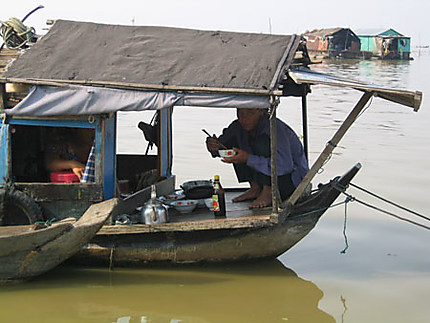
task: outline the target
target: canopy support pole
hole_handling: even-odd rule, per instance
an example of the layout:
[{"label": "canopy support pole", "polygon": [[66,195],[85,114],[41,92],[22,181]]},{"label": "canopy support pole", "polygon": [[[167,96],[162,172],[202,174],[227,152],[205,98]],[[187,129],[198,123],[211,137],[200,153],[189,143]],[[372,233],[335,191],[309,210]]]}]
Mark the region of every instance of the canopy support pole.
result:
[{"label": "canopy support pole", "polygon": [[270,123],[270,147],[271,155],[270,153],[271,159],[271,183],[272,205],[272,216],[276,216],[279,212],[279,207],[280,195],[278,190],[277,171],[277,138],[276,115],[276,110],[279,103],[279,98],[272,95],[270,99],[271,107],[269,113],[270,113],[269,117]]},{"label": "canopy support pole", "polygon": [[3,113],[6,107],[6,96],[5,83],[0,83],[0,112]]},{"label": "canopy support pole", "polygon": [[335,134],[332,138],[327,144],[325,148],[318,158],[314,163],[312,167],[303,179],[299,185],[287,201],[286,206],[288,209],[294,205],[306,189],[311,181],[315,176],[319,170],[327,160],[330,156],[332,152],[361,112],[363,110],[367,103],[374,94],[373,92],[365,92]]},{"label": "canopy support pole", "polygon": [[[307,110],[307,96],[305,92],[302,96],[302,122],[303,138],[303,142],[305,155],[308,162],[309,162],[309,158],[308,153],[309,150],[308,145],[308,130],[307,123],[308,125]],[[306,89],[303,90],[306,92]]]}]

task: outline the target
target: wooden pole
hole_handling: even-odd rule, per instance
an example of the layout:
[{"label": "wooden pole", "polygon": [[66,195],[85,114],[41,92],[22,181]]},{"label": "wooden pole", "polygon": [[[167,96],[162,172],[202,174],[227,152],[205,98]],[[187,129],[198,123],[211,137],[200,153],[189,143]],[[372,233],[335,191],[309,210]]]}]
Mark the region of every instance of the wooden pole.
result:
[{"label": "wooden pole", "polygon": [[[306,158],[309,163],[309,155],[308,150],[309,152],[308,143],[308,129],[307,124],[308,126],[307,109],[307,97],[305,92],[302,96],[302,122],[303,136],[303,140],[304,150]],[[306,86],[304,86],[305,90],[304,90],[306,93]]]},{"label": "wooden pole", "polygon": [[0,112],[3,113],[5,108],[6,108],[5,101],[6,103],[6,98],[5,83],[0,83]]},{"label": "wooden pole", "polygon": [[270,100],[271,101],[270,118],[269,116],[270,124],[270,147],[271,155],[270,153],[271,159],[271,183],[272,205],[272,215],[277,215],[279,210],[279,199],[277,175],[277,138],[276,115],[276,110],[279,103],[279,99],[272,96]]},{"label": "wooden pole", "polygon": [[49,80],[29,78],[30,79],[20,78],[0,78],[0,82],[20,83],[37,85],[60,86],[65,86],[68,84],[74,85],[91,86],[107,87],[123,89],[132,89],[146,91],[146,90],[155,91],[174,91],[211,93],[221,93],[251,95],[263,96],[274,95],[282,95],[282,91],[278,90],[253,89],[237,88],[202,87],[194,86],[181,86],[169,85],[147,84],[132,83],[126,82],[86,80],[73,80],[55,79]]},{"label": "wooden pole", "polygon": [[314,163],[312,167],[296,189],[290,197],[286,203],[286,207],[288,208],[294,205],[305,190],[311,181],[315,176],[319,170],[327,160],[331,154],[334,149],[343,137],[347,131],[356,119],[359,114],[364,108],[367,103],[373,95],[373,92],[365,92],[362,96],[359,101],[350,113],[337,131],[333,137],[328,143],[323,151],[318,158]]}]

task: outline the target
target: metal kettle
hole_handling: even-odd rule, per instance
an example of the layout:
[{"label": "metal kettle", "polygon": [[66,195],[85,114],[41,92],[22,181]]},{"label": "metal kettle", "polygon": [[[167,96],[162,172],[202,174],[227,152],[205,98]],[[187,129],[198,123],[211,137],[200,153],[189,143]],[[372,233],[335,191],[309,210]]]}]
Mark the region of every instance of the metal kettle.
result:
[{"label": "metal kettle", "polygon": [[156,195],[156,189],[155,185],[151,185],[151,199],[142,207],[141,213],[140,222],[146,224],[155,224],[164,223],[168,221],[168,215],[167,208],[162,203],[157,200]]}]

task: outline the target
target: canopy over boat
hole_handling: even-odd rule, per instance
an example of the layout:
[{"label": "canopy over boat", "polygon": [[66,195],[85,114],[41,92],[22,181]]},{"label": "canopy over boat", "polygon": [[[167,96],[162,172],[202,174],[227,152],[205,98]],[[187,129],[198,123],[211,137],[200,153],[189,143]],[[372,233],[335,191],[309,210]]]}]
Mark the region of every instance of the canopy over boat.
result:
[{"label": "canopy over boat", "polygon": [[312,73],[306,68],[310,62],[302,37],[294,35],[275,35],[197,30],[162,27],[107,25],[93,23],[58,20],[48,33],[8,67],[0,82],[21,83],[35,85],[24,100],[11,109],[5,109],[6,114],[26,116],[82,115],[111,113],[117,111],[134,111],[162,109],[180,105],[188,106],[269,108],[273,102],[272,96],[301,96],[306,94],[308,85],[319,83],[352,87],[375,94],[386,99],[413,107],[417,110],[421,101],[421,93],[390,89],[343,80],[335,82],[333,78]]},{"label": "canopy over boat", "polygon": [[[249,107],[270,108],[269,95],[277,91],[286,67],[292,62],[300,44],[300,37],[212,31],[205,31],[175,28],[122,26],[58,20],[49,32],[10,66],[4,75],[3,81],[41,85],[57,85],[32,90],[28,98],[14,109],[6,112],[10,115],[71,115],[109,113],[119,110],[136,110],[159,109],[180,105],[220,107]],[[81,85],[102,86],[106,88],[86,88]]]}]

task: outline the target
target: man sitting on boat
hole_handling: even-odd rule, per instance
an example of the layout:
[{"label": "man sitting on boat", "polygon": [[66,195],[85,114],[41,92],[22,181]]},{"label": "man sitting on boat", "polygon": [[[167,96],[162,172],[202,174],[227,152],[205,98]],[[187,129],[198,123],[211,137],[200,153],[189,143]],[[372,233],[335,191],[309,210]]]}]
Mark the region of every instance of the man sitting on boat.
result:
[{"label": "man sitting on boat", "polygon": [[[232,157],[226,157],[221,160],[227,163],[232,163],[239,182],[250,182],[250,188],[242,194],[234,198],[232,202],[239,202],[249,200],[253,200],[249,208],[259,208],[270,206],[272,202],[271,195],[271,172],[270,149],[270,124],[267,110],[261,109],[249,109],[239,108],[237,112],[237,117],[222,133],[218,138],[214,135],[206,139],[206,147],[213,157],[218,156],[218,151],[223,146],[233,149],[237,154]],[[277,159],[278,187],[282,201],[289,197],[309,170],[308,164],[302,144],[293,130],[281,120],[277,119]]]}]

